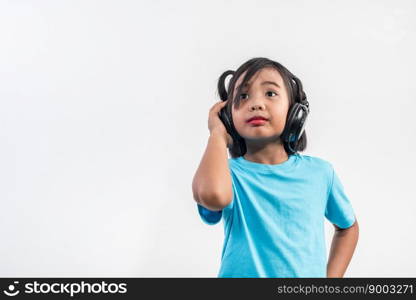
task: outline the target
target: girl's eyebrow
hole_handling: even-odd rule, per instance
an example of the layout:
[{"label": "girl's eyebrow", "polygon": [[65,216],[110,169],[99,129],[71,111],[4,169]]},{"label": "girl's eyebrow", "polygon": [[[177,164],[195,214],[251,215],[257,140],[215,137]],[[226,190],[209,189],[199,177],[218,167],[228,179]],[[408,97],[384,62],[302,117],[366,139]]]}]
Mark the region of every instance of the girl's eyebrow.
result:
[{"label": "girl's eyebrow", "polygon": [[277,86],[279,88],[281,88],[280,85],[279,86],[276,82],[270,81],[263,81],[261,84],[261,85],[270,84]]},{"label": "girl's eyebrow", "polygon": [[[279,88],[281,88],[280,85],[273,81],[264,81],[260,84],[263,85],[269,84],[274,85]],[[251,84],[245,83],[245,86],[249,86]],[[239,88],[241,84],[237,86],[236,88],[238,91],[238,87]]]}]

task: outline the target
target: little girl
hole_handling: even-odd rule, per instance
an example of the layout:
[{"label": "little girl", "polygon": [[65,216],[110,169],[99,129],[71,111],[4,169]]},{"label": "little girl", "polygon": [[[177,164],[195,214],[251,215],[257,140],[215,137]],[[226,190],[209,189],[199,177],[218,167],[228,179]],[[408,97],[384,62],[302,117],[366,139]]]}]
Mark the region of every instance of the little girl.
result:
[{"label": "little girl", "polygon": [[[281,64],[267,58],[259,57],[248,60],[235,71],[226,71],[219,78],[218,89],[221,100],[210,109],[208,123],[210,134],[205,152],[192,182],[193,196],[202,220],[207,224],[216,224],[223,218],[225,235],[218,277],[343,277],[358,242],[358,224],[350,201],[331,163],[323,159],[297,153],[306,149],[307,140],[304,128],[309,109],[309,105],[300,80]],[[325,217],[333,224],[335,228],[328,261],[326,253],[324,222]],[[233,75],[226,90],[225,78],[229,75]],[[227,147],[232,157],[228,158]]]}]

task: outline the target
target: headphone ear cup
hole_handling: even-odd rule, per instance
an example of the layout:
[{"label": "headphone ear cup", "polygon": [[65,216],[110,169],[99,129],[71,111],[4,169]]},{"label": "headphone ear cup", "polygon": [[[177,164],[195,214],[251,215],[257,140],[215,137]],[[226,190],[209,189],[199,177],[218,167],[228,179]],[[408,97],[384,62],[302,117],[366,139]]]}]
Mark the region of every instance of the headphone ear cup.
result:
[{"label": "headphone ear cup", "polygon": [[288,115],[284,131],[283,130],[282,136],[283,140],[288,143],[297,142],[304,130],[308,113],[308,108],[304,105],[299,103],[295,103],[292,107]]},{"label": "headphone ear cup", "polygon": [[231,115],[230,116],[227,112],[227,108],[226,106],[221,109],[219,113],[219,117],[223,123],[228,133],[232,137],[233,141],[234,142],[232,143],[237,145],[239,150],[239,155],[244,155],[246,151],[246,147],[244,139],[239,135],[234,126]]},{"label": "headphone ear cup", "polygon": [[235,141],[240,138],[239,134],[236,131],[233,124],[231,117],[227,112],[227,107],[225,106],[220,110],[219,115],[220,118],[224,124],[225,127],[227,131],[231,136],[233,139],[233,141]]},{"label": "headphone ear cup", "polygon": [[291,108],[288,114],[284,130],[283,131],[281,136],[283,141],[285,142],[289,142],[289,138],[292,134],[293,137],[293,124],[294,126],[293,117],[297,107],[298,103],[295,103]]},{"label": "headphone ear cup", "polygon": [[231,123],[227,113],[226,110],[226,106],[225,106],[220,110],[219,115],[219,116],[225,127],[228,133],[231,135],[232,129]]},{"label": "headphone ear cup", "polygon": [[302,109],[301,112],[298,112],[298,116],[297,119],[299,120],[299,124],[298,129],[299,127],[297,134],[297,140],[301,137],[305,129],[305,127],[309,111],[306,107],[302,105]]}]

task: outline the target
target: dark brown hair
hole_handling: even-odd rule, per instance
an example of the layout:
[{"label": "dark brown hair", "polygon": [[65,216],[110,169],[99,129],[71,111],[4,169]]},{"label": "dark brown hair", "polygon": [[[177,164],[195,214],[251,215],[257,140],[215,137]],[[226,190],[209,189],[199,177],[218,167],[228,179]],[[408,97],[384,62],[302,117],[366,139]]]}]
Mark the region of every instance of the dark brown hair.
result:
[{"label": "dark brown hair", "polygon": [[[304,93],[301,81],[286,68],[282,64],[264,57],[255,57],[245,62],[235,71],[228,70],[221,75],[219,80],[220,82],[222,76],[226,73],[234,73],[228,85],[227,91],[228,99],[232,99],[227,103],[226,107],[229,116],[232,116],[232,105],[238,108],[240,104],[240,100],[239,96],[244,86],[252,77],[258,71],[264,68],[273,68],[277,70],[281,76],[288,93],[289,103],[288,113],[295,102],[300,102],[300,99],[306,99],[306,94]],[[307,144],[307,140],[306,131],[305,129],[294,147],[296,151],[305,151]],[[240,147],[237,143],[245,143],[243,138],[239,141],[233,141],[233,145],[229,149],[232,158],[238,157],[245,154],[239,151]],[[235,84],[238,79],[245,71],[247,71],[238,89],[234,95]],[[289,149],[287,144],[285,141],[283,144],[285,150],[289,155],[293,154]],[[219,94],[226,92],[218,89]],[[245,144],[242,148],[246,149]]]}]

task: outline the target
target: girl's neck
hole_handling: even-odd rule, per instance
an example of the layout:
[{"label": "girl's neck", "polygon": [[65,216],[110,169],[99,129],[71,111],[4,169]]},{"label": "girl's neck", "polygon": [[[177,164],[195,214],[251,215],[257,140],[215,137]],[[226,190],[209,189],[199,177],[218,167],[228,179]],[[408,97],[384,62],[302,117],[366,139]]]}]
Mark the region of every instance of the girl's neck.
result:
[{"label": "girl's neck", "polygon": [[280,141],[277,143],[269,143],[265,145],[261,145],[252,143],[246,141],[247,151],[244,157],[247,160],[258,163],[265,164],[279,164],[284,162],[288,160],[288,155],[285,150],[283,145]]}]

